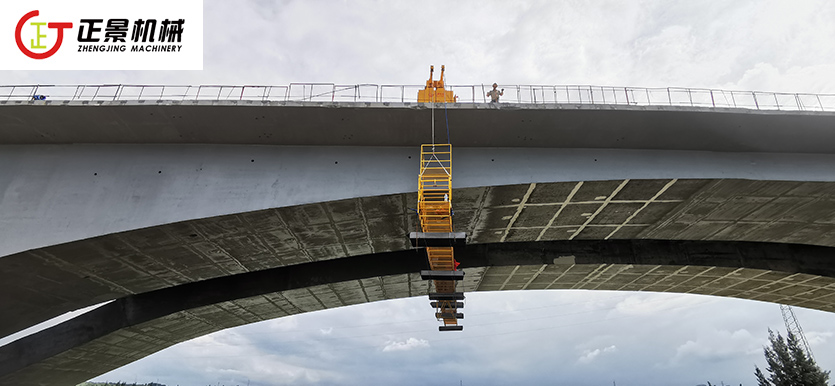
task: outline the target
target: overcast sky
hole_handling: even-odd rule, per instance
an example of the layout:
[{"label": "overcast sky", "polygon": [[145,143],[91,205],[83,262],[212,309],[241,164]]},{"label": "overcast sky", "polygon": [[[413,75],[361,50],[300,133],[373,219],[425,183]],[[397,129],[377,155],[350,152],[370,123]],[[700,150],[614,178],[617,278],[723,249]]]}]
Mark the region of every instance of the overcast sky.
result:
[{"label": "overcast sky", "polygon": [[[546,1],[525,3],[480,1],[441,2],[205,0],[204,71],[141,71],[51,72],[0,71],[3,84],[77,84],[84,83],[277,85],[300,82],[424,84],[430,64],[446,65],[449,84],[520,84],[708,87],[741,90],[835,93],[835,1]],[[694,385],[707,382],[754,385],[753,365],[765,366],[762,351],[769,327],[784,332],[778,305],[698,296],[617,292],[529,291],[518,293],[476,293],[468,295],[466,332],[440,334],[424,298],[382,302],[284,318],[225,331],[184,343],[96,379],[164,383],[171,385],[363,385],[367,384],[458,385],[554,384],[559,385]],[[835,315],[800,308],[797,312],[821,367],[835,370]]]}]

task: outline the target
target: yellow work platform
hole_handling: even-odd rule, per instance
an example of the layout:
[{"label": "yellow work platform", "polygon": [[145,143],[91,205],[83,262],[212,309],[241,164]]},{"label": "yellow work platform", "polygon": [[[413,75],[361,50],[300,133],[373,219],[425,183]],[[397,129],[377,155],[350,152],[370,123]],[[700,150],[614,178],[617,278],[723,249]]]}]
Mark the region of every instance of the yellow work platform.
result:
[{"label": "yellow work platform", "polygon": [[[451,144],[421,144],[420,171],[418,179],[418,212],[422,232],[429,233],[449,233],[453,232],[452,223],[452,191],[451,187],[452,179],[452,161]],[[425,247],[431,271],[456,271],[456,265],[452,247]],[[458,325],[456,301],[438,301],[436,316],[443,320],[445,326]],[[435,291],[440,294],[451,294],[455,292],[456,280],[434,280]]]}]

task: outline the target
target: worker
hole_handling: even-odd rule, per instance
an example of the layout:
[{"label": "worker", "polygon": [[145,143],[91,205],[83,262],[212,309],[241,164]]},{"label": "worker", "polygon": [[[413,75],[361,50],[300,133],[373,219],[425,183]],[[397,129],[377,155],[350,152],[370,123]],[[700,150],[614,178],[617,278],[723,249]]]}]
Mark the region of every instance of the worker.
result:
[{"label": "worker", "polygon": [[485,95],[491,97],[491,103],[498,103],[499,101],[499,97],[504,95],[503,94],[504,89],[500,89],[502,90],[500,92],[497,88],[497,84],[495,82],[493,85],[493,89]]}]

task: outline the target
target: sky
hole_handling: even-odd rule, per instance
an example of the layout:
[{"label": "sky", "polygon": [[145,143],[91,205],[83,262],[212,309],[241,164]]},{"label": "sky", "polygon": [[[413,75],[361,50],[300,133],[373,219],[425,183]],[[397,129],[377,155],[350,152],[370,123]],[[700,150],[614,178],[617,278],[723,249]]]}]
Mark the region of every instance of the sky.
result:
[{"label": "sky", "polygon": [[[682,87],[835,94],[835,1],[716,1],[459,1],[455,2],[377,1],[236,1],[204,0],[204,66],[202,71],[0,71],[1,84],[175,84],[284,85],[294,82],[424,84],[430,64],[445,65],[448,84],[602,85],[644,87]],[[691,385],[715,383],[754,385],[753,366],[765,367],[762,352],[770,328],[784,332],[780,310],[776,304],[690,295],[592,291],[526,291],[468,294],[464,332],[440,334],[424,298],[380,302],[288,317],[224,331],[186,342],[99,377],[95,380],[157,382],[173,385],[461,385],[551,384],[558,385]],[[812,310],[795,309],[821,367],[835,370],[835,315]]]}]

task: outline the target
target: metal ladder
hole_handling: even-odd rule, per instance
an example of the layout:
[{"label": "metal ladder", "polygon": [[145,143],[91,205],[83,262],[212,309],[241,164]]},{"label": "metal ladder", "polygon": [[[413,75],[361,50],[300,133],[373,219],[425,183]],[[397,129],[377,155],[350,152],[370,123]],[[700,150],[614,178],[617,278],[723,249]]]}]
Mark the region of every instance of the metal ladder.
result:
[{"label": "metal ladder", "polygon": [[[418,179],[418,212],[422,233],[453,233],[452,222],[452,161],[451,144],[421,144],[420,171]],[[425,247],[431,271],[456,271],[456,265],[452,247]],[[454,300],[439,300],[436,304],[436,318],[443,320],[444,326],[458,326],[458,303]],[[439,294],[454,294],[456,289],[456,280],[434,280],[435,291]]]}]

